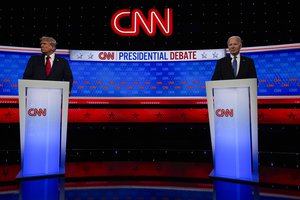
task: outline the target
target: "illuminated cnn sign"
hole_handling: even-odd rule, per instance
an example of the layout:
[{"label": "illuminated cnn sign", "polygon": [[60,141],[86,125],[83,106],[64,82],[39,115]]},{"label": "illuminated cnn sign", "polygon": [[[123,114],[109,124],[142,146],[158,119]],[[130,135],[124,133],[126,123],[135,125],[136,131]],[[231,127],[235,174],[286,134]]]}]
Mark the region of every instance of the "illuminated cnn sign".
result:
[{"label": "illuminated cnn sign", "polygon": [[27,112],[29,116],[33,116],[31,117],[38,116],[46,116],[47,112],[48,111],[44,108],[45,109],[39,108],[40,109],[35,108],[31,108],[27,110],[29,111]]},{"label": "illuminated cnn sign", "polygon": [[102,60],[115,60],[115,53],[113,52],[100,52],[98,55],[99,59]]},{"label": "illuminated cnn sign", "polygon": [[217,109],[215,112],[216,116],[221,117],[233,117],[234,114],[233,109]]},{"label": "illuminated cnn sign", "polygon": [[[158,27],[162,33],[163,35],[168,36],[172,35],[173,31],[173,10],[170,8],[165,8],[164,10],[164,14],[165,20],[156,9],[153,8],[148,11],[148,20],[141,11],[142,10],[137,9],[133,9],[132,12],[128,9],[123,9],[116,12],[112,17],[111,22],[111,26],[114,32],[119,35],[124,36],[136,36],[140,33],[140,28],[143,28],[144,32],[149,36],[154,36],[156,33],[156,28]],[[130,28],[125,28],[121,26],[120,21],[124,18],[129,18],[127,17],[131,17],[131,24]]]}]

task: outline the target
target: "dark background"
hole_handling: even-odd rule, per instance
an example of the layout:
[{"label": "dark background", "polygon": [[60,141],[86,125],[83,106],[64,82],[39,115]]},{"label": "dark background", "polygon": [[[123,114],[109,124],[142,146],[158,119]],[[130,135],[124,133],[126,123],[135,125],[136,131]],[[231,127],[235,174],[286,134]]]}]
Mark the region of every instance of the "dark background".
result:
[{"label": "dark background", "polygon": [[[109,1],[84,1],[67,5],[42,2],[34,6],[20,2],[16,2],[10,6],[0,6],[0,45],[6,46],[29,47],[39,47],[39,38],[44,35],[54,37],[58,43],[58,49],[97,50],[173,50],[196,49],[225,48],[227,39],[230,35],[238,35],[242,37],[244,47],[299,43],[300,39],[299,22],[299,7],[297,1],[286,0],[282,1],[253,0],[236,2],[231,0],[215,1],[170,0],[166,1],[124,0],[113,0]],[[106,160],[175,161],[197,161],[212,162],[211,143],[208,123],[202,124],[161,124],[140,123],[76,124],[72,123],[68,127],[67,161]],[[259,124],[259,164],[274,167],[278,166],[300,168],[299,147],[300,129],[299,125]],[[149,8],[156,8],[163,14],[163,8],[173,8],[173,36],[165,37],[158,31],[154,37],[147,36],[142,30],[138,37],[122,37],[115,34],[110,27],[110,21],[113,14],[118,10],[126,8],[140,8],[146,16]],[[20,153],[19,124],[1,124],[1,135],[6,139],[1,139],[0,152],[0,163],[20,163]],[[262,105],[258,108],[298,108],[298,105]],[[14,107],[18,105],[0,105],[7,107]],[[206,105],[200,105],[199,109],[206,108]],[[77,105],[78,109],[85,105]]]},{"label": "dark background", "polygon": [[[106,0],[104,1],[84,1],[67,5],[58,4],[42,2],[34,6],[17,4],[0,8],[0,45],[9,46],[32,47],[39,47],[39,38],[44,35],[51,36],[57,40],[59,49],[102,50],[155,50],[224,48],[228,37],[232,35],[238,35],[242,37],[245,47],[283,44],[300,43],[299,19],[298,15],[299,11],[296,1],[290,0],[285,1],[279,0],[271,1],[263,0],[239,1],[224,0],[220,1],[173,0],[163,1],[153,0],[149,1],[133,0]],[[122,37],[115,34],[110,27],[110,21],[113,14],[118,10],[126,8],[142,10],[146,17],[150,8],[156,8],[163,15],[163,8],[173,8],[173,34],[169,37],[163,36],[159,30],[154,37],[147,36],[142,30],[137,37]],[[123,24],[129,25],[129,20]]]}]

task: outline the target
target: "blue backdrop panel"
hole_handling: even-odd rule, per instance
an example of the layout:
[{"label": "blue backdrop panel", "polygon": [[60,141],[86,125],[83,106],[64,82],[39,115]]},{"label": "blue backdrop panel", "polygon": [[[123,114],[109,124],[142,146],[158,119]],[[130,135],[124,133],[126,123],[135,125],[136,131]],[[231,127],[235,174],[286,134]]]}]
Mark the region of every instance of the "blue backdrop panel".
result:
[{"label": "blue backdrop panel", "polygon": [[[206,97],[205,85],[205,81],[210,80],[215,67],[216,61],[154,62],[119,62],[69,61],[74,75],[74,85],[72,91],[72,96],[85,97]],[[300,95],[300,49],[286,50],[264,52],[242,53],[254,59],[257,70],[259,82],[258,96],[277,96]],[[4,95],[11,96],[18,95],[17,82],[22,76],[28,60],[32,53],[4,52],[0,52],[0,95]],[[69,55],[59,55],[65,58],[69,60]]]}]

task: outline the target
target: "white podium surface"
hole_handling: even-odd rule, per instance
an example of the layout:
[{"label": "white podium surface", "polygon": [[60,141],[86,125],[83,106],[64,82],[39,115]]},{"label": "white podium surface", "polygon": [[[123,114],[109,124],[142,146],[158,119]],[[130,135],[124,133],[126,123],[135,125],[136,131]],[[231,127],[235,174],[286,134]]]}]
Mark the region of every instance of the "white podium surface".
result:
[{"label": "white podium surface", "polygon": [[231,179],[236,180],[254,182],[258,182],[258,146],[257,123],[257,79],[239,79],[237,80],[206,81],[206,86],[208,107],[211,138],[214,165],[214,169],[210,175],[211,176],[217,178]]},{"label": "white podium surface", "polygon": [[57,81],[22,80],[19,80],[19,101],[20,123],[21,160],[21,170],[17,177],[17,178],[21,178],[56,175],[61,175],[65,173],[65,164],[66,144],[68,109],[69,87],[69,82]]}]

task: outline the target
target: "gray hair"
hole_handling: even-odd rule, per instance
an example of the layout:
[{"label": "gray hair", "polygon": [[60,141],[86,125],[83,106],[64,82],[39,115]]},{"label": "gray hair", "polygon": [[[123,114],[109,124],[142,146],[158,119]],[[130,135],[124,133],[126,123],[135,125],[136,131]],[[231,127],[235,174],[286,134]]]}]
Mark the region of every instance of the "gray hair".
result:
[{"label": "gray hair", "polygon": [[228,38],[227,43],[228,45],[228,41],[233,38],[237,39],[240,43],[241,44],[242,44],[242,40],[240,36],[232,36]]}]

